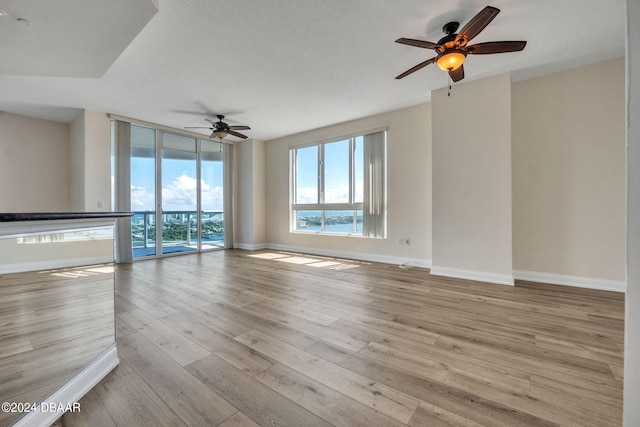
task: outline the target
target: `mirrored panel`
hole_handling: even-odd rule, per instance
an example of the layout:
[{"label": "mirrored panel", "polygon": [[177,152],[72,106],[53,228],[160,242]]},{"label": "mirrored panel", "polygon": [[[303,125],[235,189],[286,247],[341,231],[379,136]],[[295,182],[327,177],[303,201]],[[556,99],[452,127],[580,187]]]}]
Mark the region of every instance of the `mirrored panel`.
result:
[{"label": "mirrored panel", "polygon": [[[114,301],[113,226],[68,229],[46,232],[0,235],[0,401],[12,403],[40,402],[115,342]],[[21,416],[21,411],[0,412],[0,425],[5,425]]]}]

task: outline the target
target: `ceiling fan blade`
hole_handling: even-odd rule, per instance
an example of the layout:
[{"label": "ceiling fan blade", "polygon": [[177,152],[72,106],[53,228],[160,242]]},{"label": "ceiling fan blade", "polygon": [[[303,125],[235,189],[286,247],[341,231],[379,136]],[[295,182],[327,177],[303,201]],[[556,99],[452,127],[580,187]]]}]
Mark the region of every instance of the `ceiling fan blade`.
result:
[{"label": "ceiling fan blade", "polygon": [[229,126],[229,129],[232,130],[248,130],[252,129],[248,126],[240,125],[236,125],[232,126]]},{"label": "ceiling fan blade", "polygon": [[432,42],[413,39],[404,38],[400,38],[394,41],[397,43],[428,49],[432,49],[434,50],[441,46],[440,45]]},{"label": "ceiling fan blade", "polygon": [[491,6],[487,6],[470,20],[462,29],[458,34],[456,38],[458,40],[463,37],[466,38],[467,42],[471,40],[475,37],[496,17],[500,10]]},{"label": "ceiling fan blade", "polygon": [[218,123],[222,122],[221,121],[217,121],[212,119],[206,118],[204,120],[209,122],[213,124]]},{"label": "ceiling fan blade", "polygon": [[449,74],[453,82],[457,82],[463,79],[464,77],[464,66],[462,65],[455,70],[449,71]]},{"label": "ceiling fan blade", "polygon": [[469,54],[490,54],[505,53],[519,51],[523,50],[527,43],[526,41],[498,41],[492,42],[481,43],[465,47]]},{"label": "ceiling fan blade", "polygon": [[249,138],[247,136],[238,132],[232,130],[228,130],[227,133],[231,135],[235,136],[239,138],[245,139]]},{"label": "ceiling fan blade", "polygon": [[435,62],[436,58],[434,57],[415,66],[401,74],[396,77],[395,79],[401,79],[421,69],[430,64]]}]

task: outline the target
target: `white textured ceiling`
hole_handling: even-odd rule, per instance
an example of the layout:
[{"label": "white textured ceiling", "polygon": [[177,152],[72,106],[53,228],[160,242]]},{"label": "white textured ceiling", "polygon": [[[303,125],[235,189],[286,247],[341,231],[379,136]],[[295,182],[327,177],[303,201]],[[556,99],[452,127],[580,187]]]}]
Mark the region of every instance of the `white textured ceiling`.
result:
[{"label": "white textured ceiling", "polygon": [[[434,55],[432,51],[393,43],[399,37],[415,38],[437,42],[443,35],[441,28],[447,21],[458,20],[463,25],[487,4],[501,9],[500,15],[473,41],[528,40],[523,52],[488,56],[470,56],[465,64],[465,82],[511,70],[515,81],[618,57],[624,56],[625,0],[492,0],[488,3],[470,0],[159,0],[159,11],[127,47],[126,40],[148,11],[149,0],[118,1],[117,13],[82,15],[87,22],[69,38],[70,25],[47,25],[47,14],[59,22],[61,14],[72,21],[78,15],[69,4],[100,5],[113,3],[101,1],[0,0],[0,7],[9,13],[0,19],[0,45],[10,44],[10,49],[0,48],[0,110],[62,121],[71,121],[82,108],[112,113],[177,128],[206,125],[205,118],[217,113],[227,114],[228,124],[250,124],[247,136],[265,140],[429,101],[430,91],[447,85],[447,75],[433,64],[399,81],[393,77]],[[30,46],[21,34],[25,31],[63,40],[69,50],[82,40],[88,40],[114,62],[101,77],[85,77],[85,72],[72,73],[64,56],[58,58]],[[35,21],[32,27],[14,25],[12,9],[23,3],[39,5],[39,18],[23,17]],[[21,61],[42,68],[65,69],[67,74],[39,72],[30,73],[12,63]],[[98,55],[84,70],[98,69],[106,58]],[[97,32],[107,22],[113,30],[109,35]],[[119,57],[112,52],[125,48]]]}]

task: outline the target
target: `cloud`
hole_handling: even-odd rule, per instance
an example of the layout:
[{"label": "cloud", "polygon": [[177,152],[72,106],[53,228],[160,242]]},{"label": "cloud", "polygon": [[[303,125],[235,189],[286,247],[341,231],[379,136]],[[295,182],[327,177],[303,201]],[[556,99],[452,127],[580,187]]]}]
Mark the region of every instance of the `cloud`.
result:
[{"label": "cloud", "polygon": [[[184,174],[176,178],[162,189],[163,207],[164,211],[195,211],[197,206],[197,179]],[[155,210],[155,195],[153,189],[131,185],[131,206],[133,211],[144,211]],[[203,210],[223,210],[223,190],[221,186],[212,186],[203,180],[201,181],[202,203]]]},{"label": "cloud", "polygon": [[345,184],[339,184],[338,186],[331,188],[326,189],[325,194],[325,203],[349,203],[349,185]]},{"label": "cloud", "polygon": [[182,210],[191,211],[195,211],[197,204],[197,182],[195,178],[183,174],[175,179],[170,183],[166,187],[162,188],[162,200],[163,210],[170,211],[178,211]]},{"label": "cloud", "polygon": [[[325,193],[325,201],[328,203],[348,203],[349,199],[349,186],[346,184],[340,184],[336,187],[327,189]],[[317,196],[317,188],[315,187],[301,187],[297,188],[296,203],[301,204],[313,204],[318,203]],[[362,201],[363,193],[363,181],[357,181],[355,188],[355,201]]]},{"label": "cloud", "polygon": [[153,191],[147,188],[131,185],[131,209],[134,211],[144,211],[155,210],[155,195]]},{"label": "cloud", "polygon": [[317,187],[297,187],[297,193],[296,197],[297,197],[296,203],[303,204],[318,203],[318,198]]}]

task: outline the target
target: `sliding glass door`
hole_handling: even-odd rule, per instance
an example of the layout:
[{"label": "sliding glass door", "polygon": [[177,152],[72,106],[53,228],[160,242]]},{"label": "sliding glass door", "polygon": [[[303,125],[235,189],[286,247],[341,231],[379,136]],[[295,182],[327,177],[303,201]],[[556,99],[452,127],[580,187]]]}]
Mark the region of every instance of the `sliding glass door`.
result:
[{"label": "sliding glass door", "polygon": [[224,247],[224,182],[223,143],[204,139],[200,140],[192,137],[131,124],[130,192],[131,209],[134,213],[131,224],[131,239],[133,258],[137,259],[186,252],[193,252]]},{"label": "sliding glass door", "polygon": [[161,167],[161,219],[162,229],[161,240],[162,254],[193,251],[197,251],[199,247],[197,227],[198,219],[197,139],[164,132],[162,134]]}]

